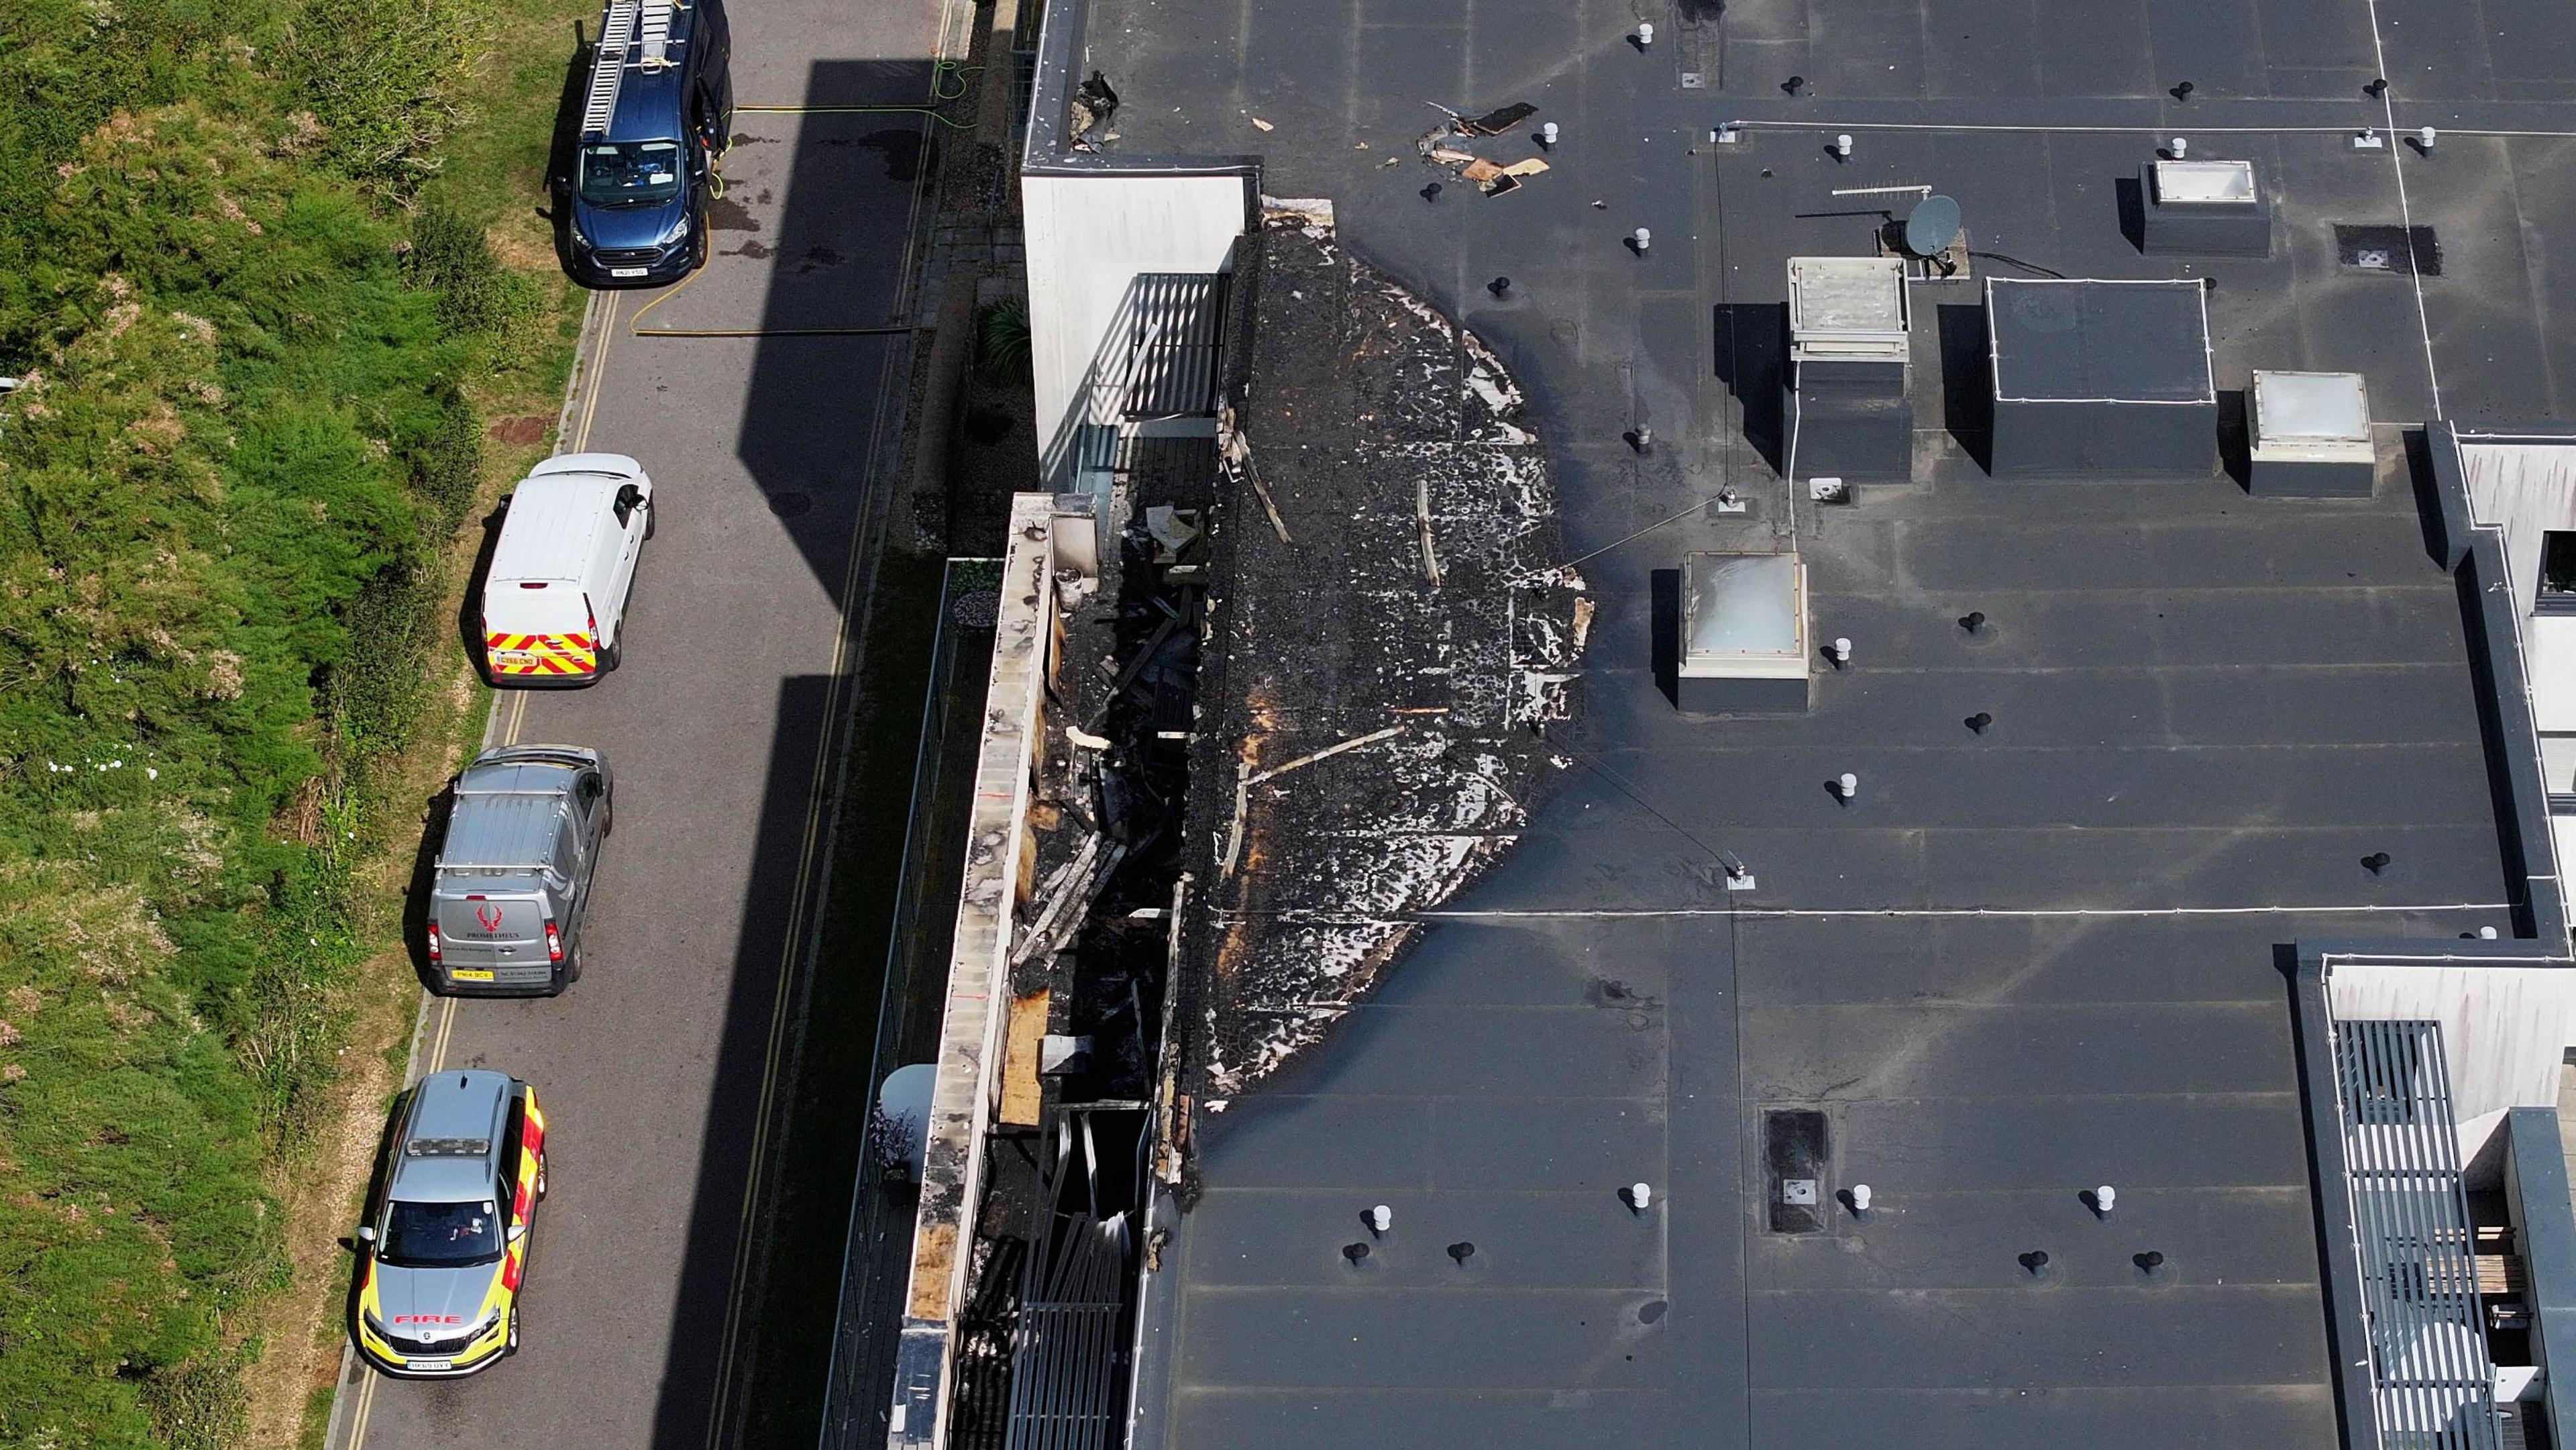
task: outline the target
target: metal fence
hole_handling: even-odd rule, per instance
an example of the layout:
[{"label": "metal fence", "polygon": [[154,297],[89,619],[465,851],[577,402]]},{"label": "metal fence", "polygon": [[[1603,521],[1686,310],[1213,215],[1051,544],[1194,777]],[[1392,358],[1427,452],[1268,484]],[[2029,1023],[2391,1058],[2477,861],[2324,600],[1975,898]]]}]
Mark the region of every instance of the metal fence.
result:
[{"label": "metal fence", "polygon": [[[973,729],[980,716],[985,666],[991,650],[998,560],[950,559],[942,578],[940,610],[924,694],[904,844],[896,869],[895,906],[885,967],[886,987],[872,1043],[848,1046],[871,1053],[870,1092],[903,1060],[930,1055],[898,1004],[916,961],[945,962],[947,938],[945,909],[953,902],[955,853],[930,849],[933,833],[957,818],[956,796],[973,788]],[[884,1446],[894,1373],[894,1354],[912,1242],[915,1188],[886,1174],[891,1147],[877,1140],[878,1116],[864,1102],[850,1107],[867,1125],[851,1207],[820,1450]]]}]

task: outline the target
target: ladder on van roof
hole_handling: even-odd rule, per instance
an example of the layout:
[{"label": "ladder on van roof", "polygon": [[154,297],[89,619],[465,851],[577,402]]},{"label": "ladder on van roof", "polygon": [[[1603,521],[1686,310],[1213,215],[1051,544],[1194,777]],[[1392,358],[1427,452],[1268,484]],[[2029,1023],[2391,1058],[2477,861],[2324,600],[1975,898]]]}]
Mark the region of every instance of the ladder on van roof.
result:
[{"label": "ladder on van roof", "polygon": [[653,69],[670,64],[671,30],[681,6],[671,0],[610,0],[604,16],[583,113],[582,134],[587,139],[606,135],[618,103],[623,77],[630,64]]}]

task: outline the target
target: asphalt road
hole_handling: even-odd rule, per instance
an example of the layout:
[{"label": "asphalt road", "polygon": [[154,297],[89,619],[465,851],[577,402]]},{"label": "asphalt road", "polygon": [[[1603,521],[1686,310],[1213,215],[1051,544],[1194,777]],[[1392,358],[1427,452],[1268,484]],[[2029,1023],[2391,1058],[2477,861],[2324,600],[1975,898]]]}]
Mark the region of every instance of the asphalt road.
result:
[{"label": "asphalt road", "polygon": [[[615,818],[584,943],[585,979],[553,1002],[430,1001],[415,1054],[415,1074],[466,1066],[503,1069],[535,1084],[548,1108],[551,1194],[536,1223],[519,1354],[472,1380],[399,1382],[344,1364],[328,1442],[338,1450],[545,1445],[699,1450],[733,1443],[749,1331],[736,1310],[757,1260],[760,1157],[812,932],[860,606],[888,496],[910,345],[884,330],[909,321],[905,283],[923,206],[925,115],[897,110],[799,109],[920,106],[930,95],[942,0],[879,0],[862,8],[813,0],[733,0],[737,118],[709,268],[667,293],[611,294],[596,301],[561,446],[635,454],[655,477],[660,518],[641,559],[621,671],[586,691],[503,693],[489,738],[600,747],[616,771]],[[964,34],[951,0],[947,34]]]}]

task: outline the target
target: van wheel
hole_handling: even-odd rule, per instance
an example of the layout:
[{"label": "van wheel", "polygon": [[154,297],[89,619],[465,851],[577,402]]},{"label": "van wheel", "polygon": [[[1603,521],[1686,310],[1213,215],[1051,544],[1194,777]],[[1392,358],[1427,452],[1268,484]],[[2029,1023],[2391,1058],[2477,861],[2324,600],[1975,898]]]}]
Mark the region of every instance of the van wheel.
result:
[{"label": "van wheel", "polygon": [[658,522],[658,503],[648,498],[645,508],[647,523],[644,539],[648,541],[654,537]]},{"label": "van wheel", "polygon": [[582,953],[580,947],[577,943],[567,956],[565,967],[565,981],[567,986],[581,979],[582,971]]},{"label": "van wheel", "polygon": [[515,1303],[510,1312],[507,1346],[505,1352],[515,1354],[520,1346],[520,1313]]},{"label": "van wheel", "polygon": [[622,661],[622,641],[612,641],[599,651],[599,661],[602,672],[612,672],[618,669]]},{"label": "van wheel", "polygon": [[542,1202],[546,1198],[548,1190],[547,1169],[545,1154],[539,1152],[534,1192],[535,1201]]}]

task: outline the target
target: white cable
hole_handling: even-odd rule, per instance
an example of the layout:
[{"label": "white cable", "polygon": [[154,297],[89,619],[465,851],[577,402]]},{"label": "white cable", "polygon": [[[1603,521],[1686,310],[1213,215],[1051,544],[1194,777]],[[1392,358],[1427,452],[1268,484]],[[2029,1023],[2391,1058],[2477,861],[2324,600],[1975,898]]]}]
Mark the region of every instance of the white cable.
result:
[{"label": "white cable", "polygon": [[[2382,86],[2379,96],[2392,142],[2389,152],[2396,183],[2402,218],[2408,240],[2409,268],[2427,369],[2434,421],[2440,421],[2443,416],[2442,400],[2421,275],[2414,263],[2411,210],[2403,172],[2403,142],[2395,140],[2398,133],[2394,112],[2393,87]],[[2385,78],[2388,74],[2375,0],[2366,0],[2371,27],[2377,76]]]}]

